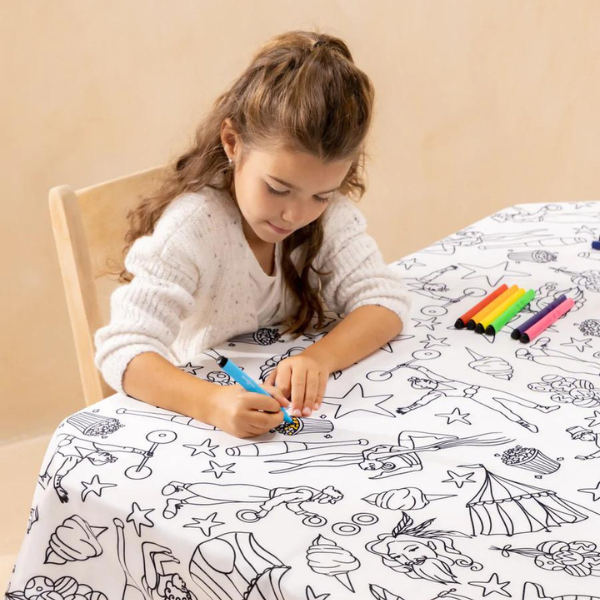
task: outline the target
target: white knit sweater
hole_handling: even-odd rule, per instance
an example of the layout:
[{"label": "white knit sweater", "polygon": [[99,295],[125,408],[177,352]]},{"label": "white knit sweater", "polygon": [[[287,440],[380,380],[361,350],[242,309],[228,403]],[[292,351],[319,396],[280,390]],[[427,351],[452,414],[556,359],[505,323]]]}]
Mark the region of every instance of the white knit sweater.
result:
[{"label": "white knit sweater", "polygon": [[[265,314],[257,304],[257,280],[249,275],[259,265],[243,233],[241,215],[229,192],[206,187],[199,192],[181,195],[170,203],[159,219],[152,234],[137,238],[126,257],[125,266],[134,277],[133,281],[116,289],[111,296],[111,321],[95,333],[96,354],[95,363],[110,386],[123,394],[122,381],[127,364],[139,353],[156,352],[178,366],[205,350],[238,335],[275,323],[258,321],[258,313]],[[345,196],[335,193],[324,214],[324,243],[313,265],[320,270],[332,270],[332,275],[321,277],[321,294],[327,308],[344,316],[363,305],[379,305],[392,309],[406,325],[410,306],[409,297],[398,273],[385,264],[373,238],[366,233],[366,221],[354,202]],[[282,307],[272,315],[276,319],[283,314],[292,314],[296,305],[290,292],[283,288]],[[291,257],[295,265],[301,249],[296,249]],[[311,285],[319,285],[314,272]]]}]

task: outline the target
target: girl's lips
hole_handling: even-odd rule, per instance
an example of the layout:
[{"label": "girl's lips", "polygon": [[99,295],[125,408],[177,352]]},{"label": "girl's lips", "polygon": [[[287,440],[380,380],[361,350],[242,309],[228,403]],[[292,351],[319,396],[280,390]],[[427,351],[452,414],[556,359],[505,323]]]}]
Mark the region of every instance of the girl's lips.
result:
[{"label": "girl's lips", "polygon": [[276,233],[283,234],[288,234],[292,232],[292,230],[288,230],[280,228],[267,221],[268,224],[274,229]]}]

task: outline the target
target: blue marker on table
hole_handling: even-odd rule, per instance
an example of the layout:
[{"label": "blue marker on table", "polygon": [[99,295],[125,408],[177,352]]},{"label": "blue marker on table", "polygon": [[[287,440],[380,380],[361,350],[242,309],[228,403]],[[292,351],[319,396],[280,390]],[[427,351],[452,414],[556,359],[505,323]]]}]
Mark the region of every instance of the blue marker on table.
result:
[{"label": "blue marker on table", "polygon": [[532,317],[522,324],[515,328],[511,334],[511,339],[518,339],[532,326],[540,320],[564,301],[568,298],[563,294],[537,313]]},{"label": "blue marker on table", "polygon": [[[267,391],[260,387],[258,383],[251,378],[229,359],[221,355],[216,361],[220,368],[221,368],[238,383],[248,391],[263,394],[271,397]],[[284,421],[287,423],[293,423],[293,421],[284,407],[280,407],[284,415]]]}]

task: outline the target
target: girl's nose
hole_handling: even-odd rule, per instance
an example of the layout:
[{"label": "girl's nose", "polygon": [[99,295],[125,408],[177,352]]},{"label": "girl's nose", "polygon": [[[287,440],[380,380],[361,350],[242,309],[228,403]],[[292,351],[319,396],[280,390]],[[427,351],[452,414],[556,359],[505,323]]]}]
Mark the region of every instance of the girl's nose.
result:
[{"label": "girl's nose", "polygon": [[282,213],[282,220],[292,226],[296,226],[297,224],[302,222],[303,209],[300,203],[291,202],[286,207]]}]

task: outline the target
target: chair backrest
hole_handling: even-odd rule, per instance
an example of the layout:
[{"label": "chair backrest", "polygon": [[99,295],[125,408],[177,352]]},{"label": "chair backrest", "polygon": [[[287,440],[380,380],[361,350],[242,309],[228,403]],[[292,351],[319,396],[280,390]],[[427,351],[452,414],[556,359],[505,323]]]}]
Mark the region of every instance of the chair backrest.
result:
[{"label": "chair backrest", "polygon": [[94,364],[95,349],[94,332],[109,321],[110,311],[109,303],[110,295],[118,285],[118,276],[109,274],[123,268],[125,237],[128,226],[126,214],[138,204],[141,197],[155,191],[166,173],[166,166],[162,166],[75,191],[68,184],[52,188],[49,193],[50,214],[62,275],[86,406],[115,393],[106,383]]}]

